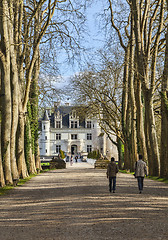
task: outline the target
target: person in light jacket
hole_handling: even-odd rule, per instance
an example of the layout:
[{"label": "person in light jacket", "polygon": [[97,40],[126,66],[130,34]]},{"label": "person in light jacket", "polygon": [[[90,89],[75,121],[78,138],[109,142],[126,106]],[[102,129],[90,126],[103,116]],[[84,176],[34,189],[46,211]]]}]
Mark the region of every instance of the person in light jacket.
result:
[{"label": "person in light jacket", "polygon": [[108,165],[106,175],[107,173],[107,178],[109,178],[109,191],[111,192],[113,188],[113,193],[115,193],[116,187],[116,175],[118,172],[119,171],[118,166],[115,162],[115,158],[113,157],[112,156],[111,161]]},{"label": "person in light jacket", "polygon": [[135,176],[137,179],[138,183],[139,193],[142,193],[143,189],[143,185],[145,174],[147,177],[147,168],[146,163],[142,160],[143,158],[141,154],[139,154],[139,159],[135,164]]}]

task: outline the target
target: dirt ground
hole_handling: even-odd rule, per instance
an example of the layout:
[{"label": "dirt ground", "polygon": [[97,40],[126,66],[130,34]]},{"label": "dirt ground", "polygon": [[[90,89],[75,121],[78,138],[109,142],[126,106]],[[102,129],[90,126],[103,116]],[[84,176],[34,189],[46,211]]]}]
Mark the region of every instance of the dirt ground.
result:
[{"label": "dirt ground", "polygon": [[137,186],[137,182],[132,175],[119,173],[117,177],[117,188],[116,193],[109,193],[108,188],[108,181],[106,177],[106,170],[99,170],[86,163],[74,163],[72,167],[67,164],[67,169],[52,171],[38,175],[22,186],[17,187],[12,190],[6,195],[0,197],[0,240],[91,240],[105,240],[109,239],[118,240],[168,240],[168,185],[147,179],[143,182],[145,186],[143,194],[139,194]]}]

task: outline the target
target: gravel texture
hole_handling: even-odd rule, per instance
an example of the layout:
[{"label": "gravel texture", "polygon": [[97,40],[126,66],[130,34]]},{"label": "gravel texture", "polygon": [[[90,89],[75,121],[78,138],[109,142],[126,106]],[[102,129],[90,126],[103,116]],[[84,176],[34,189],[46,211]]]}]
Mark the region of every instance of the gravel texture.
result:
[{"label": "gravel texture", "polygon": [[144,180],[144,192],[139,194],[137,186],[137,182],[132,175],[119,173],[117,176],[117,188],[116,193],[109,193],[108,188],[108,180],[106,177],[106,170],[100,169],[95,169],[87,163],[75,163],[71,167],[67,162],[67,169],[55,170],[38,175],[22,186],[17,187],[12,190],[6,195],[0,197],[0,240],[82,240],[112,240],[128,239],[131,240],[168,240],[168,185],[147,179]]}]

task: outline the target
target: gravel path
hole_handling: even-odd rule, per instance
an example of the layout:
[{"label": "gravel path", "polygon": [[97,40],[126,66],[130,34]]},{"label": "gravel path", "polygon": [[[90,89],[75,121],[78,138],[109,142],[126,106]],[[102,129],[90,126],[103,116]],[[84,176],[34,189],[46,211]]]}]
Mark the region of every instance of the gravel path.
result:
[{"label": "gravel path", "polygon": [[118,240],[122,239],[127,240],[168,240],[168,185],[154,181],[146,179],[144,183],[145,187],[143,194],[138,194],[137,182],[132,175],[119,173],[117,177],[117,189],[116,193],[108,193],[108,181],[104,170],[95,169],[90,165],[86,163],[78,163],[71,166],[68,164],[67,169],[52,171],[38,175],[22,186],[13,189],[6,195],[0,197],[0,240],[82,240],[105,240],[109,239]]}]

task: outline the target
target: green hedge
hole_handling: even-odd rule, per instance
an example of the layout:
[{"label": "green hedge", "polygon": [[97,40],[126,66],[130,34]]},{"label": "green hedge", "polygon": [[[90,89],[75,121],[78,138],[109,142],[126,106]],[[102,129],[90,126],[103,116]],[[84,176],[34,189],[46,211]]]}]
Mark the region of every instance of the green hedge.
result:
[{"label": "green hedge", "polygon": [[93,152],[89,152],[87,157],[90,158],[95,159],[99,159],[100,158],[100,154],[99,151],[91,151]]}]

